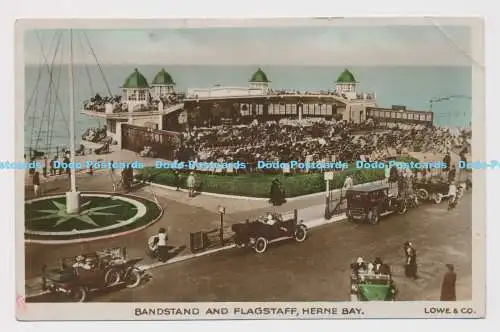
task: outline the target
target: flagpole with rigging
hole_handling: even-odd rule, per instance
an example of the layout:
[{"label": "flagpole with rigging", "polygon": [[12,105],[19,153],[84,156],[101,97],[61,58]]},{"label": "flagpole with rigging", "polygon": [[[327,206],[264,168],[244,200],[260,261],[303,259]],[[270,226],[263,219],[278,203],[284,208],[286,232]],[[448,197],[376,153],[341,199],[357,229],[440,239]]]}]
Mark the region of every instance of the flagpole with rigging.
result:
[{"label": "flagpole with rigging", "polygon": [[[74,90],[73,55],[73,44],[72,31],[70,28],[69,33],[69,64],[68,68],[69,74],[69,92],[70,126],[69,125],[70,133],[70,161],[71,165],[75,165],[75,126],[74,103]],[[74,167],[70,167],[70,191],[66,193],[66,208],[68,214],[78,214],[80,209],[80,194],[77,190],[76,185],[76,171]]]}]

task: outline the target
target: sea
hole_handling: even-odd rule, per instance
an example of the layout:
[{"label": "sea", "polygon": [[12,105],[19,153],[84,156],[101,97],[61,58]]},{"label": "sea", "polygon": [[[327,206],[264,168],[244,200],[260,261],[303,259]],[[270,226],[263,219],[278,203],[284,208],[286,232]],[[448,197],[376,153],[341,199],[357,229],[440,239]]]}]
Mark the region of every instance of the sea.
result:
[{"label": "sea", "polygon": [[[102,96],[121,94],[121,86],[136,67],[150,82],[161,68],[165,68],[171,75],[175,82],[177,91],[186,91],[190,88],[209,88],[215,85],[238,87],[247,86],[248,81],[257,68],[261,67],[267,75],[272,89],[317,90],[330,90],[334,89],[336,79],[346,67],[294,66],[211,66],[111,65],[80,65],[74,65],[74,92],[76,138],[77,144],[81,142],[81,136],[89,127],[98,127],[104,125],[104,121],[89,117],[81,113],[84,102],[98,93]],[[455,97],[432,103],[432,109],[436,125],[453,128],[470,126],[472,102],[472,68],[444,66],[440,67],[393,67],[348,67],[359,83],[358,92],[376,92],[379,107],[390,107],[394,105],[403,105],[412,110],[430,110],[431,100],[453,96]],[[29,65],[25,66],[24,144],[25,150],[53,151],[69,145],[69,75],[68,66],[50,66],[46,65]]]}]

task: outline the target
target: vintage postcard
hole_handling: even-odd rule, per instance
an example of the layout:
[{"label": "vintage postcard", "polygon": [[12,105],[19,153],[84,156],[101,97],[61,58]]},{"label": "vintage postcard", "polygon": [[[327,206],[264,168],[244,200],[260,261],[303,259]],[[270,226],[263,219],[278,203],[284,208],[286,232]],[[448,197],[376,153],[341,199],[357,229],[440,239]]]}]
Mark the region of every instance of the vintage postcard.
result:
[{"label": "vintage postcard", "polygon": [[16,27],[17,160],[4,167],[17,169],[17,316],[19,320],[185,320],[212,319],[483,318],[485,314],[485,167],[498,167],[485,161],[483,23],[480,19],[403,18],[199,20],[19,20]]}]

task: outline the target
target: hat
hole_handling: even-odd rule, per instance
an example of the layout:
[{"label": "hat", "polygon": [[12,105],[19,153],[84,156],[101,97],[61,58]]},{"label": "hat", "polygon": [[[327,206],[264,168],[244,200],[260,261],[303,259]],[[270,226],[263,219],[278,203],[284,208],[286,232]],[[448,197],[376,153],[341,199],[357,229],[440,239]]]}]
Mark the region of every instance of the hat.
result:
[{"label": "hat", "polygon": [[85,259],[85,257],[80,255],[78,256],[74,259],[78,262],[84,261]]},{"label": "hat", "polygon": [[272,220],[273,218],[273,217],[270,213],[267,217],[268,220]]},{"label": "hat", "polygon": [[411,243],[407,241],[403,244],[406,246],[409,246],[410,244]]},{"label": "hat", "polygon": [[357,259],[357,263],[359,264],[364,263],[364,261],[362,257],[358,257]]},{"label": "hat", "polygon": [[446,264],[446,267],[451,270],[454,270],[454,265],[452,264]]}]

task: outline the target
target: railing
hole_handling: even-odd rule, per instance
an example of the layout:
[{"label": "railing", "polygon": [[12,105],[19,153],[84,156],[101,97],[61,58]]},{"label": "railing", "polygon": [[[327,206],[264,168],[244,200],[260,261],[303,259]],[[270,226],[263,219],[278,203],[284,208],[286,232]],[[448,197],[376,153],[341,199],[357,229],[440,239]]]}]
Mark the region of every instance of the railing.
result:
[{"label": "railing", "polygon": [[[222,234],[221,232],[221,228],[219,227],[206,231],[201,231],[190,233],[190,250],[193,252],[197,252],[211,248],[223,245],[229,245],[232,241],[233,232],[231,228],[233,225],[227,225],[222,227]],[[281,214],[282,221],[293,219],[296,221],[298,220],[298,210],[294,209]],[[258,220],[259,216],[247,219],[248,220]],[[222,235],[222,243],[221,243],[221,233]]]}]

